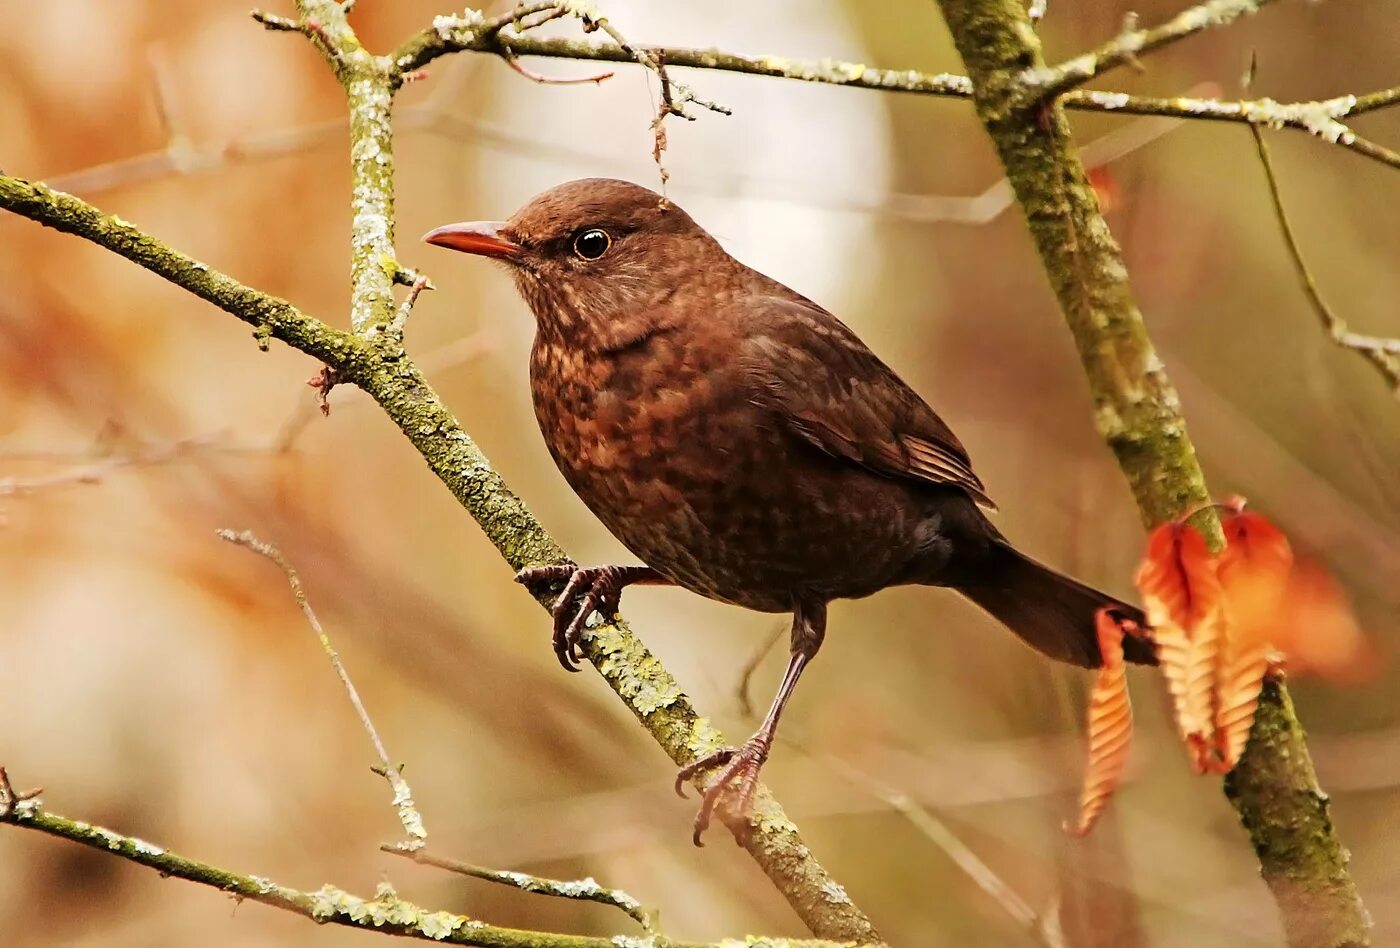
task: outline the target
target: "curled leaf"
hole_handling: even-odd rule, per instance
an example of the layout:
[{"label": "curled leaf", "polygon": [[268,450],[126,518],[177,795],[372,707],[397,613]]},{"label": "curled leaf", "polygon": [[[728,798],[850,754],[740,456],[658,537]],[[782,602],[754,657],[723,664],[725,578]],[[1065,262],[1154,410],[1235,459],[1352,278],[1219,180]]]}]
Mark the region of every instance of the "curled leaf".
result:
[{"label": "curled leaf", "polygon": [[1255,513],[1236,512],[1221,519],[1226,545],[1219,556],[1217,570],[1224,598],[1226,619],[1216,687],[1215,718],[1215,742],[1216,758],[1211,769],[1224,774],[1233,768],[1243,754],[1254,721],[1258,700],[1281,626],[1286,619],[1281,610],[1293,569],[1293,554],[1285,535],[1263,516]]},{"label": "curled leaf", "polygon": [[1118,784],[1127,759],[1132,731],[1132,711],[1127,685],[1122,641],[1124,630],[1112,608],[1104,607],[1096,613],[1096,629],[1102,662],[1095,679],[1088,711],[1089,758],[1079,804],[1079,821],[1068,830],[1072,836],[1081,837],[1087,834],[1096,822]]},{"label": "curled leaf", "polygon": [[1189,525],[1170,523],[1157,527],[1149,537],[1147,550],[1135,580],[1143,599],[1144,609],[1158,647],[1159,663],[1172,695],[1178,727],[1198,774],[1214,768],[1215,694],[1218,661],[1224,625],[1223,596],[1215,562],[1201,534]]}]

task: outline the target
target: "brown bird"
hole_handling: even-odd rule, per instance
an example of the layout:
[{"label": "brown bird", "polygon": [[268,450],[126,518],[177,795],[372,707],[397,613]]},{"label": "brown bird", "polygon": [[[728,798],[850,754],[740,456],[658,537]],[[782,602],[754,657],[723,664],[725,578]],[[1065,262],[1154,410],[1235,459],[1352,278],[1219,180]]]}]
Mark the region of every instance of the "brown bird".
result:
[{"label": "brown bird", "polygon": [[[576,671],[585,622],[595,610],[611,616],[628,584],[677,585],[707,597],[764,612],[793,613],[790,661],[775,699],[757,732],[745,743],[695,761],[681,770],[675,784],[714,770],[694,825],[697,845],[717,806],[745,815],[785,704],[825,636],[827,603],[903,584],[951,587],[973,601],[1046,656],[1086,668],[1101,664],[1094,630],[1096,610],[1109,606],[1127,629],[1144,622],[1140,611],[1019,554],[978,507],[994,508],[961,443],[939,416],[836,317],[808,299],[734,259],[684,211],[654,191],[616,179],[584,179],[561,185],[534,198],[508,221],[457,223],[430,231],[426,242],[504,261],[537,320],[530,375],[536,416],[547,445],[565,479],[592,511],[645,565],[526,568],[516,578],[531,587],[563,585],[555,604],[554,649],[563,666]],[[1152,645],[1131,636],[1125,642],[1129,660],[1154,663]]]}]

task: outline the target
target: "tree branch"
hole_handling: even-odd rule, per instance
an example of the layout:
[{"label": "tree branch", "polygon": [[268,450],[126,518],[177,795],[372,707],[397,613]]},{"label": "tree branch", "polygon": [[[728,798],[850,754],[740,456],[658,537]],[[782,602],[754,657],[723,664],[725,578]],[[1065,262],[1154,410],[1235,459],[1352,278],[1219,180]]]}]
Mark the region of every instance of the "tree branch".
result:
[{"label": "tree branch", "polygon": [[[137,838],[47,812],[32,793],[16,794],[0,767],[0,823],[43,832],[152,869],[162,874],[217,889],[239,900],[249,900],[303,916],[318,922],[442,943],[490,948],[678,948],[724,948],[724,944],[677,941],[659,935],[596,937],[538,932],[500,927],[444,911],[430,911],[402,899],[388,883],[381,883],[373,899],[365,899],[328,884],[313,892],[299,891],[260,876],[241,874],[192,859]],[[755,948],[844,948],[833,941],[755,938],[744,943]]]},{"label": "tree branch", "polygon": [[282,570],[296,603],[326,654],[378,756],[380,764],[376,771],[387,781],[392,793],[392,804],[408,839],[403,845],[407,849],[418,849],[426,843],[427,833],[422,817],[417,808],[410,788],[397,765],[390,758],[388,752],[352,681],[308,599],[298,573],[279,549],[248,531],[236,532],[229,529],[215,531],[219,538],[252,551],[270,560]]},{"label": "tree branch", "polygon": [[582,880],[557,880],[514,871],[499,870],[475,865],[435,855],[411,844],[381,845],[381,851],[404,857],[418,863],[469,877],[507,886],[531,893],[566,899],[588,901],[615,907],[639,923],[646,932],[652,932],[654,925],[652,914],[633,897],[622,890],[603,887],[590,877]]},{"label": "tree branch", "polygon": [[[103,246],[253,325],[260,344],[273,337],[321,360],[342,378],[371,394],[415,447],[433,472],[472,515],[512,569],[568,561],[565,554],[503,480],[389,332],[369,339],[333,328],[280,299],[254,290],[74,197],[25,180],[0,174],[0,207]],[[697,712],[672,675],[623,622],[601,624],[584,643],[585,655],[675,764],[684,765],[725,744],[722,734]],[[744,846],[817,937],[879,942],[877,930],[802,841],[796,827],[769,792],[761,788],[746,833],[739,833]]]},{"label": "tree branch", "polygon": [[1400,338],[1387,338],[1358,334],[1350,331],[1346,321],[1335,312],[1323,297],[1310,270],[1307,266],[1283,203],[1276,174],[1268,147],[1260,130],[1252,125],[1251,130],[1264,171],[1271,200],[1291,261],[1310,303],[1331,340],[1338,345],[1356,352],[1371,362],[1387,381],[1395,394],[1400,395]]},{"label": "tree branch", "polygon": [[1208,0],[1184,11],[1165,23],[1148,29],[1136,29],[1132,14],[1120,35],[1096,49],[1053,67],[1033,67],[1021,75],[1025,83],[1043,101],[1059,96],[1118,66],[1136,61],[1139,56],[1207,29],[1227,26],[1242,16],[1254,13],[1275,0]]},{"label": "tree branch", "polygon": [[[1026,84],[1025,75],[1043,67],[1042,49],[1018,0],[939,0],[944,16],[975,86],[974,101],[1026,215],[1029,228],[1081,356],[1095,402],[1097,424],[1127,478],[1146,524],[1160,524],[1210,500],[1175,392],[1152,345],[1131,291],[1121,251],[1103,218],[1076,151],[1064,112],[1056,102],[1042,103],[1040,86]],[[1266,881],[1278,903],[1291,945],[1368,945],[1370,921],[1346,869],[1347,854],[1334,833],[1324,794],[1318,786],[1301,728],[1282,683],[1273,682],[1264,689],[1247,753],[1229,777],[1226,792],[1250,835]],[[1213,512],[1207,510],[1195,520],[1215,546],[1223,540]]]},{"label": "tree branch", "polygon": [[[1259,125],[1302,130],[1368,158],[1400,170],[1400,154],[1357,135],[1338,121],[1343,116],[1364,114],[1400,104],[1400,86],[1355,97],[1345,96],[1329,100],[1280,103],[1270,99],[1236,100],[1132,95],[1115,91],[1072,89],[1059,97],[1060,105],[1077,111],[1104,112]],[[647,47],[669,67],[695,68],[867,89],[971,100],[972,84],[965,75],[876,68],[850,61],[797,59],[778,56],[750,57],[719,50],[664,46]],[[428,30],[403,45],[393,56],[402,69],[415,68],[451,52],[475,52],[503,55],[505,45],[494,35],[447,31],[445,36]],[[566,38],[529,37],[510,37],[508,44],[512,55],[636,64],[635,52],[619,46]],[[1327,112],[1352,101],[1343,111]],[[1341,128],[1345,133],[1331,134]]]}]

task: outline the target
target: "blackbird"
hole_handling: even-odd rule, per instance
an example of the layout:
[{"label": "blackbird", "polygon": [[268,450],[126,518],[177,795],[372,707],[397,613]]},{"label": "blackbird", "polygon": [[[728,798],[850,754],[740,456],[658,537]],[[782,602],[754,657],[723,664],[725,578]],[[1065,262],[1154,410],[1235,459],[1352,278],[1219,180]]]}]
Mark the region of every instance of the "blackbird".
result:
[{"label": "blackbird", "polygon": [[[563,667],[577,671],[586,621],[595,610],[611,616],[628,584],[677,585],[703,596],[763,612],[793,613],[790,660],[774,701],[756,733],[739,747],[726,748],[683,767],[675,784],[712,771],[695,823],[696,844],[716,809],[746,815],[784,705],[825,637],[827,603],[903,584],[950,587],[976,603],[1037,650],[1053,659],[1088,668],[1100,664],[1094,615],[1108,606],[1126,629],[1145,621],[1137,609],[1052,570],[1017,551],[980,509],[995,509],[959,440],[937,414],[843,323],[820,306],[733,258],[681,208],[655,192],[625,181],[594,178],[564,183],[534,198],[506,222],[468,222],[438,227],[423,238],[433,244],[505,262],[537,322],[529,372],[536,416],[549,451],[570,486],[608,529],[646,565],[580,567],[570,564],[525,569],[516,578],[531,587],[562,588],[554,608],[554,649]],[[1154,663],[1152,645],[1130,635],[1124,645],[1131,661]]]}]

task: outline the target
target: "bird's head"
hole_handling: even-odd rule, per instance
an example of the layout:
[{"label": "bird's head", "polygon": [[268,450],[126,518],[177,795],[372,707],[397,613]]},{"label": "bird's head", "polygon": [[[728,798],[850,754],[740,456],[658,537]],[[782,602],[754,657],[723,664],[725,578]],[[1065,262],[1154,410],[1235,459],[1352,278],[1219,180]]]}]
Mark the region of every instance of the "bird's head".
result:
[{"label": "bird's head", "polygon": [[620,180],[596,178],[566,182],[535,197],[505,222],[480,221],[451,224],[432,230],[422,238],[428,243],[499,260],[508,265],[542,332],[555,331],[580,343],[591,337],[606,346],[625,343],[654,329],[656,320],[668,318],[663,304],[678,288],[692,284],[698,275],[723,270],[730,257],[687,213],[650,189]]}]

